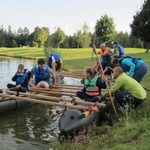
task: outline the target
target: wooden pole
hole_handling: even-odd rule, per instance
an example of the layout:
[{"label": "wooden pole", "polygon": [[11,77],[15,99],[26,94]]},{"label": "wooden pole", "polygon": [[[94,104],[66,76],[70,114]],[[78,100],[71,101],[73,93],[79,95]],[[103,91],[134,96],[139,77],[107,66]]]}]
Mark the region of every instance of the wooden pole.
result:
[{"label": "wooden pole", "polygon": [[82,87],[74,87],[68,86],[70,87],[65,86],[53,85],[52,88],[63,89],[64,89],[68,90],[66,89],[71,90],[82,90],[84,88]]},{"label": "wooden pole", "polygon": [[[74,74],[70,75],[72,74],[64,74],[63,73],[64,77],[76,78],[80,78],[78,79],[84,78],[84,76],[76,75],[72,75]],[[56,75],[60,75],[62,74],[58,74]]]},{"label": "wooden pole", "polygon": [[63,104],[55,102],[44,101],[46,100],[41,100],[33,99],[25,97],[20,97],[13,95],[3,94],[1,95],[5,98],[9,98],[18,100],[27,101],[32,103],[36,103],[41,104],[53,106],[62,106],[60,107],[64,106],[68,108],[82,110],[86,110],[89,108],[86,107],[74,105],[68,104],[61,105]]},{"label": "wooden pole", "polygon": [[117,116],[117,113],[115,105],[112,97],[111,94],[108,83],[107,83],[105,74],[104,73],[101,63],[100,64],[100,68],[102,72],[103,77],[105,78],[105,82],[109,96],[112,104],[115,115]]},{"label": "wooden pole", "polygon": [[47,88],[33,88],[36,89],[40,91],[51,91],[60,92],[73,93],[75,94],[77,91],[78,90],[66,89],[61,89]]},{"label": "wooden pole", "polygon": [[65,84],[58,84],[56,85],[61,86],[66,87],[64,86],[71,87],[83,87],[83,85],[77,85]]},{"label": "wooden pole", "polygon": [[[48,96],[38,94],[37,96],[37,94],[25,93],[19,92],[19,94],[25,96],[33,98],[41,99],[45,100],[58,102],[62,101],[71,102],[70,100],[66,99],[64,100],[63,98]],[[95,103],[91,102],[87,102],[82,100],[76,100],[74,101],[78,104],[85,105],[92,105]],[[8,94],[14,94],[15,96],[16,92],[12,91],[6,90],[5,92]]]},{"label": "wooden pole", "polygon": [[[101,63],[100,64],[100,68],[102,72],[103,77],[105,78],[105,82],[109,96],[112,104],[115,115],[117,116],[117,113],[115,105],[112,97],[111,94],[108,84],[106,80],[106,77],[103,69]],[[96,55],[98,61],[98,58],[99,60],[98,55],[96,51],[95,43],[93,43],[93,51]]]},{"label": "wooden pole", "polygon": [[69,93],[63,92],[51,91],[39,90],[35,88],[29,88],[29,91],[34,92],[44,93],[51,94],[61,95],[70,96],[76,96],[76,94],[75,93],[71,93],[67,92]]}]

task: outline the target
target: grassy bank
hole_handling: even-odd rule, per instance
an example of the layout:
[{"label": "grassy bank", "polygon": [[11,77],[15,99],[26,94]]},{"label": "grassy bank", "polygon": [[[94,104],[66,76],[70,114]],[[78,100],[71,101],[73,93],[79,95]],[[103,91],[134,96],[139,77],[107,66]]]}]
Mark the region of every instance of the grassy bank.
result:
[{"label": "grassy bank", "polygon": [[[55,149],[53,150],[106,150],[130,150],[128,149],[135,150],[149,150],[150,148],[150,96],[150,92],[147,92],[148,96],[143,105],[136,110],[132,110],[131,112],[126,111],[122,111],[122,114],[119,114],[120,116],[118,121],[111,127],[104,125],[100,127],[92,127],[91,131],[86,138],[81,136],[78,142],[69,143],[61,144],[58,146],[49,146]],[[150,53],[142,53],[139,49],[139,53],[134,53],[134,55],[143,59],[148,65],[150,70]],[[150,89],[150,71],[145,77],[142,83],[144,86]]]},{"label": "grassy bank", "polygon": [[[150,98],[150,94],[148,91],[148,97],[145,102],[143,106],[136,110],[129,112],[124,111],[119,120],[115,123],[113,127],[111,127],[104,125],[100,127],[92,127],[91,131],[86,137],[85,139],[85,136],[78,137],[82,139],[78,139],[79,142],[73,141],[75,142],[66,142],[62,144],[58,145],[50,145],[50,149],[57,150],[113,150],[130,150],[128,149],[137,150],[149,150],[150,148]],[[81,70],[86,66],[92,65],[94,62],[91,61],[91,49],[61,49],[62,58],[63,58],[65,64],[65,68],[71,70]],[[0,50],[0,54],[19,56],[34,57],[34,58],[43,57],[45,56],[43,49],[39,48],[14,48],[10,49],[2,48]],[[126,51],[127,55],[133,55],[142,58],[148,64],[150,69],[150,53],[144,53],[145,50],[141,49],[135,49],[127,48]],[[142,83],[144,86],[150,89],[150,73],[148,73],[144,79]]]},{"label": "grassy bank", "polygon": [[[84,49],[61,49],[56,51],[59,52],[61,54],[65,65],[64,64],[65,69],[70,70],[81,70],[86,66],[92,66],[95,62],[95,60],[92,61],[92,53],[91,48],[88,48]],[[43,48],[0,48],[0,55],[7,56],[9,56],[19,58],[36,59],[40,57],[45,57],[45,54]],[[126,51],[127,54],[137,54],[142,53],[146,50],[142,49],[127,48]],[[95,56],[94,57],[95,59]]]}]

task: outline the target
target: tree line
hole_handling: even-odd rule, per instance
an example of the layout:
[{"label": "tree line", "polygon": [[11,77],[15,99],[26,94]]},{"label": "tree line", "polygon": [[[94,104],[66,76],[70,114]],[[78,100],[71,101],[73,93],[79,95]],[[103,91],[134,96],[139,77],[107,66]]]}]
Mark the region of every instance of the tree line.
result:
[{"label": "tree line", "polygon": [[147,48],[148,50],[150,47],[150,16],[150,0],[145,0],[144,4],[143,5],[133,18],[134,18],[132,24],[130,25],[131,27],[131,33],[125,32],[121,32],[123,31],[118,32],[116,31],[115,24],[113,18],[108,16],[108,15],[101,16],[99,20],[97,20],[94,33],[91,33],[87,24],[88,23],[84,23],[83,27],[79,30],[78,30],[72,35],[66,35],[64,31],[59,27],[58,26],[56,30],[54,33],[50,33],[49,28],[47,27],[35,27],[34,31],[31,34],[27,27],[23,28],[19,28],[17,32],[13,32],[10,25],[9,27],[8,25],[8,29],[4,29],[3,25],[1,25],[0,30],[0,47],[20,47],[24,46],[37,47],[45,47],[76,48],[86,48],[92,46],[92,43],[95,42],[97,47],[99,47],[100,43],[106,42],[109,43],[113,40],[116,41],[121,44],[125,47]]}]

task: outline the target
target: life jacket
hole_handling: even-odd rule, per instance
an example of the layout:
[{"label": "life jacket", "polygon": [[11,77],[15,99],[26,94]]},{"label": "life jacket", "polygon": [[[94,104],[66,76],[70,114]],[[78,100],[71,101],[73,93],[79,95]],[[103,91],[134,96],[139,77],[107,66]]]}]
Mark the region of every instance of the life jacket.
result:
[{"label": "life jacket", "polygon": [[19,75],[19,72],[17,70],[16,75],[18,76],[16,80],[16,85],[20,85],[19,84],[23,86],[25,79],[28,77],[29,71],[30,70],[26,70],[23,75]]},{"label": "life jacket", "polygon": [[111,62],[111,56],[109,54],[109,48],[107,46],[106,48],[103,52],[103,50],[100,50],[100,53],[103,61],[106,62]]},{"label": "life jacket", "polygon": [[123,68],[124,72],[128,72],[130,70],[130,66],[123,64],[122,63],[123,60],[127,58],[129,58],[133,61],[131,62],[135,64],[135,67],[137,63],[140,59],[141,61],[141,58],[139,58],[128,56],[124,56],[126,57],[122,57],[119,61],[118,64],[121,68],[122,66],[122,70]]},{"label": "life jacket", "polygon": [[99,96],[100,94],[100,90],[96,85],[96,81],[97,83],[98,76],[96,76],[91,79],[92,80],[85,79],[84,82],[86,93],[87,95],[92,96]]},{"label": "life jacket", "polygon": [[45,65],[43,69],[39,69],[38,64],[37,66],[35,66],[34,70],[35,80],[36,84],[37,83],[41,81],[44,81],[48,83],[50,82],[50,74],[48,72],[49,66],[47,65]]},{"label": "life jacket", "polygon": [[116,54],[116,50],[118,47],[119,51],[119,56],[114,56],[114,58],[120,58],[124,57],[124,47],[120,45],[117,45],[114,50],[114,54]]}]

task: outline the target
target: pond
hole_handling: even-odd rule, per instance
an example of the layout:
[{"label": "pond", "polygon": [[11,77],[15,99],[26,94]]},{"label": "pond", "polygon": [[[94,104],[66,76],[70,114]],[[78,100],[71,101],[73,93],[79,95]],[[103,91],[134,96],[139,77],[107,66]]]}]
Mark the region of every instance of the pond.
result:
[{"label": "pond", "polygon": [[[52,112],[50,107],[45,105],[33,104],[27,107],[26,107],[21,110],[16,111],[10,114],[8,114],[4,116],[0,116],[0,150],[28,150],[26,149],[35,150],[46,150],[48,149],[50,144],[53,143],[59,143],[58,139],[57,139],[59,131],[58,126],[58,116],[55,116]],[[11,79],[12,77],[15,73],[17,69],[18,64],[22,63],[23,64],[24,64],[26,68],[31,69],[32,67],[36,62],[31,60],[20,59],[16,59],[0,57],[0,88],[6,88],[7,83],[12,83]],[[77,80],[69,78],[65,78],[65,82],[68,84],[78,84],[80,80]]]}]

